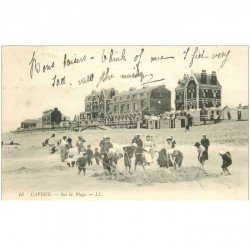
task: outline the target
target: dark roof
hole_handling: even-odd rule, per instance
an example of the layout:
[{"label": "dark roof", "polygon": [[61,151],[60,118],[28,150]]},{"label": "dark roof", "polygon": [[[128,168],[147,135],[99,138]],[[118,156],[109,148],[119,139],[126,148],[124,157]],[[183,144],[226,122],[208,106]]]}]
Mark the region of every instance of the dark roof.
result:
[{"label": "dark roof", "polygon": [[146,87],[140,89],[132,88],[131,89],[120,93],[115,95],[114,97],[118,97],[125,96],[129,94],[135,94],[149,92],[157,88],[161,87],[166,88],[161,85],[156,85],[158,86]]},{"label": "dark roof", "polygon": [[186,85],[189,79],[190,78],[186,79],[183,79],[179,80],[178,85],[175,89],[184,88]]},{"label": "dark roof", "polygon": [[211,74],[206,73],[207,77],[207,83],[205,84],[201,82],[201,73],[192,73],[192,74],[184,79],[180,79],[178,82],[178,86],[174,89],[180,89],[186,87],[187,83],[189,82],[191,77],[194,77],[200,86],[201,85],[208,86],[208,85],[212,86],[217,86],[221,87],[220,82],[219,84],[218,80],[216,76],[217,83],[216,81],[216,85],[212,84],[214,85],[211,84]]},{"label": "dark roof", "polygon": [[22,122],[26,123],[37,123],[39,121],[36,119],[27,119]]},{"label": "dark roof", "polygon": [[113,90],[115,92],[115,96],[118,92],[117,90],[113,88],[114,89],[102,89],[102,92],[105,98],[110,99],[112,98],[111,94]]},{"label": "dark roof", "polygon": [[[205,84],[201,82],[201,73],[193,73],[194,76],[199,84]],[[207,83],[204,85],[207,85],[211,83],[211,74],[206,74],[207,76]],[[220,87],[219,81],[218,83],[217,75],[216,78],[216,85],[219,85]]]},{"label": "dark roof", "polygon": [[99,92],[93,92],[85,97],[85,101],[86,100],[90,97],[93,97],[98,95],[99,97],[101,95],[101,91]]}]

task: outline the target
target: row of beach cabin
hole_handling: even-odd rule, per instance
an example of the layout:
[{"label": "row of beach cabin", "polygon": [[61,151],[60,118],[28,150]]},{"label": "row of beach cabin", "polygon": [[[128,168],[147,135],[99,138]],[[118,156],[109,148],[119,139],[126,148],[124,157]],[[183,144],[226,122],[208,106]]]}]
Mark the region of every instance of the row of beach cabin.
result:
[{"label": "row of beach cabin", "polygon": [[[239,105],[238,107],[225,106],[224,108],[219,107],[215,107],[199,109],[193,109],[178,111],[170,110],[172,111],[166,111],[162,114],[157,116],[153,115],[146,115],[142,116],[138,114],[117,115],[113,116],[110,115],[105,118],[104,125],[116,128],[116,127],[137,128],[155,129],[178,128],[184,127],[188,124],[191,126],[197,126],[210,124],[219,122],[223,120],[230,120],[241,121],[248,120],[248,116],[249,110],[248,106]],[[70,121],[69,117],[63,116],[59,110],[56,108],[45,112],[44,112],[42,117],[37,119],[27,119],[21,123],[19,130],[42,130],[47,129],[51,130],[56,129],[67,129],[74,126],[84,126],[92,124],[94,121],[80,121],[76,115],[73,121]]]}]

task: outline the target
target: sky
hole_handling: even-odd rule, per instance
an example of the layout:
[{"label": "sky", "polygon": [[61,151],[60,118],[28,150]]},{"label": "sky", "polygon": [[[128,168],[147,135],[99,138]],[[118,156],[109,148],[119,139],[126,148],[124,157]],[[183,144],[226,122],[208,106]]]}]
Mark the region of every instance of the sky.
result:
[{"label": "sky", "polygon": [[[165,79],[158,82],[145,84],[149,86],[163,84],[172,92],[171,102],[174,109],[174,89],[184,74],[191,74],[191,71],[200,73],[204,69],[209,73],[216,71],[218,79],[222,87],[222,106],[229,105],[233,106],[248,105],[248,46],[242,46],[34,46],[3,46],[2,51],[2,131],[6,132],[17,128],[24,119],[35,119],[41,117],[44,110],[58,107],[63,114],[71,117],[84,111],[84,98],[93,90],[99,91],[104,88],[116,88],[119,92],[127,90],[131,87],[141,88],[146,81],[150,81],[150,74],[154,75],[151,81]],[[139,66],[139,71],[148,76],[141,81],[139,77],[123,79],[119,76],[135,73]],[[52,86],[55,78],[60,80],[65,77],[65,83],[58,86]],[[109,68],[109,75],[106,81],[99,81],[103,73]],[[72,61],[77,57],[80,62],[64,66],[65,53],[67,62]],[[95,75],[92,81],[83,83],[87,78],[91,79],[91,74]],[[110,54],[114,51],[110,61]],[[153,57],[154,61],[150,62]]]}]

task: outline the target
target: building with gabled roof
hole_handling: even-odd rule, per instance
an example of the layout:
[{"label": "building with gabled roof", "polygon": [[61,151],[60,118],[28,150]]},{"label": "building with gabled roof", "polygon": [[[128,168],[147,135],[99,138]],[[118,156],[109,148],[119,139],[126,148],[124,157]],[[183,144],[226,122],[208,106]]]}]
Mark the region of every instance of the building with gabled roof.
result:
[{"label": "building with gabled roof", "polygon": [[107,113],[110,109],[111,98],[119,92],[113,88],[110,89],[102,89],[102,90],[98,92],[94,90],[92,90],[91,94],[87,95],[85,98],[85,112],[81,113],[80,116],[80,120],[84,120],[86,119],[92,121],[100,121],[98,122],[104,121],[104,119]]},{"label": "building with gabled roof", "polygon": [[59,108],[55,108],[53,109],[47,110],[43,112],[42,118],[42,122],[43,126],[47,126],[51,127],[49,126],[59,125],[59,124],[62,120],[62,113],[57,109]]},{"label": "building with gabled roof", "polygon": [[24,120],[22,123],[21,121],[21,125],[20,127],[24,129],[28,129],[36,127],[38,122],[38,119],[28,119]]},{"label": "building with gabled roof", "polygon": [[221,90],[222,88],[217,78],[216,72],[213,70],[211,74],[207,74],[206,70],[202,70],[202,73],[195,73],[191,72],[191,75],[184,74],[184,78],[178,81],[178,85],[175,89],[175,104],[176,110],[203,108],[221,107]]},{"label": "building with gabled roof", "polygon": [[131,88],[127,91],[120,93],[112,97],[111,106],[111,114],[115,116],[128,115],[136,113],[143,116],[146,115],[158,115],[171,110],[171,92],[162,85],[158,86],[146,87],[139,89]]}]

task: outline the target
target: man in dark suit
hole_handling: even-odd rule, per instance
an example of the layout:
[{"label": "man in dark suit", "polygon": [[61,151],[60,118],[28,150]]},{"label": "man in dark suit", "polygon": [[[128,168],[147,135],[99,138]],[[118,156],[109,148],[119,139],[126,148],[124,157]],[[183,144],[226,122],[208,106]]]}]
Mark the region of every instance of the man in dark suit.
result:
[{"label": "man in dark suit", "polygon": [[205,152],[203,154],[205,158],[205,160],[208,160],[208,150],[210,143],[209,139],[206,138],[206,134],[204,134],[202,139],[201,140],[201,145],[205,148]]},{"label": "man in dark suit", "polygon": [[143,146],[143,141],[141,139],[139,134],[138,134],[133,138],[132,143],[132,144],[135,143],[137,144],[137,146],[142,148]]}]

